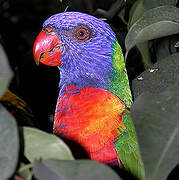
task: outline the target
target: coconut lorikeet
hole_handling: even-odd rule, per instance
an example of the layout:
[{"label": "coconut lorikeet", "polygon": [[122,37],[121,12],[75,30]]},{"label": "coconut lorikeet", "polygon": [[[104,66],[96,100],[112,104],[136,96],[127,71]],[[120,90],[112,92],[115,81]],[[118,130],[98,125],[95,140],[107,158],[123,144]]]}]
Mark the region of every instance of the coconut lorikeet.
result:
[{"label": "coconut lorikeet", "polygon": [[140,156],[134,127],[128,109],[132,103],[132,99],[122,51],[116,39],[115,34],[107,23],[93,16],[78,12],[64,12],[52,16],[44,22],[42,30],[36,39],[33,50],[34,58],[37,64],[42,63],[49,66],[58,66],[61,77],[59,85],[60,90],[57,102],[54,120],[54,126],[53,133],[75,142],[82,146],[91,159],[112,166],[116,166],[123,167],[142,180],[144,176],[143,166]]}]

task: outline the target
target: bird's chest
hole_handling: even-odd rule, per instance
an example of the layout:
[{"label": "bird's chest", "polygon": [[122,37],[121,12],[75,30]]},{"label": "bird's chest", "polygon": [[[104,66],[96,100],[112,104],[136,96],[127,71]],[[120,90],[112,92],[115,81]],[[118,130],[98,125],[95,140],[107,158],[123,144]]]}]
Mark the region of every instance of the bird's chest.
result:
[{"label": "bird's chest", "polygon": [[76,89],[74,85],[73,87],[68,87],[64,93],[58,100],[55,114],[54,127],[54,134],[62,135],[65,138],[72,140],[76,142],[85,148],[89,152],[94,152],[100,149],[110,148],[110,149],[114,148],[114,141],[120,134],[119,128],[126,129],[122,121],[122,112],[125,107],[121,100],[111,93],[103,89],[91,87],[87,87],[82,89]]}]

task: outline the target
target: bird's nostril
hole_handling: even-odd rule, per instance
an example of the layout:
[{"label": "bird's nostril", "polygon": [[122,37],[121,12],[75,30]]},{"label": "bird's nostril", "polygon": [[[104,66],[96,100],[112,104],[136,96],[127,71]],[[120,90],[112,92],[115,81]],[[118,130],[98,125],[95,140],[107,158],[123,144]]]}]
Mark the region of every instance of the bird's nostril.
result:
[{"label": "bird's nostril", "polygon": [[53,31],[53,28],[51,27],[46,27],[45,30],[48,34],[49,33]]}]

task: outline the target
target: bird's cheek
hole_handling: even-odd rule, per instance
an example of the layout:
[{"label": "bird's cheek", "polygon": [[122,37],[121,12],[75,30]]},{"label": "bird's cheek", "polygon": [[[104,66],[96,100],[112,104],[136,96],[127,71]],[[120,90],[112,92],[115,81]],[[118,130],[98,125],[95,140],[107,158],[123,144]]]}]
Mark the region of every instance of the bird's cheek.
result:
[{"label": "bird's cheek", "polygon": [[42,30],[36,38],[35,43],[34,41],[33,53],[36,64],[38,65],[39,63],[40,62],[46,65],[51,66],[57,66],[61,65],[61,57],[62,45],[60,44],[58,36],[55,34],[48,34]]}]

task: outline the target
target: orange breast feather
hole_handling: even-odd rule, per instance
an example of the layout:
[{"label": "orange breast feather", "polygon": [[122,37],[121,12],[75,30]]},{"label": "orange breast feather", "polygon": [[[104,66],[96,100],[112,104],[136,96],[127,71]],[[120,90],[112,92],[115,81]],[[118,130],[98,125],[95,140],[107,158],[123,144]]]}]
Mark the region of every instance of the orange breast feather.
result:
[{"label": "orange breast feather", "polygon": [[56,109],[54,125],[54,134],[61,134],[65,138],[75,141],[83,147],[89,155],[90,158],[96,161],[101,162],[105,164],[109,164],[118,159],[116,151],[114,147],[115,140],[120,134],[121,130],[125,129],[122,119],[122,113],[125,108],[124,104],[118,97],[107,91],[103,89],[96,88],[90,87],[86,87],[82,89],[76,89],[74,85],[66,89],[63,96],[59,98]]}]

